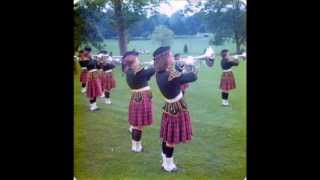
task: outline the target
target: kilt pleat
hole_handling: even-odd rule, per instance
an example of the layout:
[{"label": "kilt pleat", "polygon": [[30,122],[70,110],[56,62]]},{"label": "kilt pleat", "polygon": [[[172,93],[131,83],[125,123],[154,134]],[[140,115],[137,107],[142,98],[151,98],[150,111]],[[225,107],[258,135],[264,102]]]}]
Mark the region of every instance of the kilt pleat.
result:
[{"label": "kilt pleat", "polygon": [[104,81],[105,81],[103,85],[103,89],[107,91],[111,91],[112,89],[116,87],[116,82],[114,78],[112,73],[110,71],[109,73],[105,73],[104,76]]},{"label": "kilt pleat", "polygon": [[177,114],[174,115],[167,112],[163,112],[162,117],[160,132],[160,138],[164,141],[171,144],[178,144],[182,142],[185,143],[191,140],[192,138],[192,126],[191,119],[189,113],[187,109],[179,111]]},{"label": "kilt pleat", "polygon": [[[130,125],[135,126],[141,127],[142,126],[147,126],[152,124],[154,120],[154,116],[153,109],[152,99],[150,95],[152,93],[149,91],[142,91],[144,92],[133,93],[130,101],[129,106],[128,121]],[[137,102],[137,96],[141,97],[140,98]]]},{"label": "kilt pleat", "polygon": [[220,89],[224,91],[228,91],[236,88],[236,84],[234,76],[232,71],[230,72],[223,72],[221,78],[220,85]]},{"label": "kilt pleat", "polygon": [[87,83],[88,77],[88,71],[86,70],[82,70],[80,76],[80,82],[83,83]]},{"label": "kilt pleat", "polygon": [[87,91],[86,93],[88,98],[93,98],[98,97],[102,95],[103,91],[102,92],[101,82],[100,78],[98,78],[97,74],[91,74],[93,73],[87,75],[91,77],[88,78],[87,87]]}]

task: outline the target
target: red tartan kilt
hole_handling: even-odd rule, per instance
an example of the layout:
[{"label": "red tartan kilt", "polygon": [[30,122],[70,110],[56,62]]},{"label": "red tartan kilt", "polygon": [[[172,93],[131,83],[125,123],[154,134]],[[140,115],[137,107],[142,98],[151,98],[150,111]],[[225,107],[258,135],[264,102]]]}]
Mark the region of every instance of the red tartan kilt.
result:
[{"label": "red tartan kilt", "polygon": [[86,93],[88,98],[93,98],[101,96],[103,91],[102,92],[101,83],[100,79],[95,79],[93,80],[89,80],[87,83],[87,89]]},{"label": "red tartan kilt", "polygon": [[88,77],[88,71],[86,70],[82,70],[80,76],[80,82],[83,83],[87,83]]},{"label": "red tartan kilt", "polygon": [[105,73],[104,78],[103,89],[107,91],[112,91],[110,90],[116,87],[116,82],[114,78],[113,79],[113,75],[110,71],[109,73]]},{"label": "red tartan kilt", "polygon": [[236,88],[236,84],[233,73],[232,71],[228,72],[223,72],[221,78],[220,85],[220,89],[224,91],[228,91]]},{"label": "red tartan kilt", "polygon": [[180,85],[181,90],[184,91],[189,87],[189,84],[187,83]]},{"label": "red tartan kilt", "polygon": [[140,102],[136,102],[133,97],[133,94],[132,96],[129,105],[128,121],[130,125],[139,127],[151,125],[153,123],[154,119],[153,107],[152,100],[150,96],[150,92],[148,91],[143,91],[142,99]]},{"label": "red tartan kilt", "polygon": [[181,111],[177,114],[175,116],[165,112],[162,114],[162,118],[160,132],[160,139],[161,137],[163,141],[170,143],[168,144],[178,144],[182,142],[185,143],[191,140],[192,138],[192,127],[191,120],[188,110],[183,110],[185,111]]},{"label": "red tartan kilt", "polygon": [[106,79],[104,71],[99,77],[101,82],[101,86],[103,93],[105,90],[105,85],[106,87],[105,83],[106,85]]}]

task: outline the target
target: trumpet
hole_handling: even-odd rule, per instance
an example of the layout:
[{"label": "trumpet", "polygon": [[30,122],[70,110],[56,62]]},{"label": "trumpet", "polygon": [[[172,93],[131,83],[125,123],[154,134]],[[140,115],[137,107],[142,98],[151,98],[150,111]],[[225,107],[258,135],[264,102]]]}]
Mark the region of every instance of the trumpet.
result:
[{"label": "trumpet", "polygon": [[122,56],[111,56],[108,54],[103,54],[102,53],[98,54],[92,55],[92,59],[95,60],[99,61],[103,61],[117,65],[120,65],[121,64],[121,60]]},{"label": "trumpet", "polygon": [[[180,66],[184,73],[185,72],[196,72],[199,68],[199,64],[195,63],[200,61],[196,61],[198,60],[205,60],[207,65],[207,66],[212,67],[214,62],[215,53],[212,47],[210,46],[206,49],[205,53],[199,56],[193,56],[181,57],[181,59],[180,60],[176,60],[174,61],[180,65],[177,66]],[[149,66],[153,66],[153,61],[144,61],[146,62],[142,62],[141,64],[147,67]]]},{"label": "trumpet", "polygon": [[215,53],[212,47],[210,45],[206,50],[204,54],[199,56],[194,57],[194,59],[214,59]]},{"label": "trumpet", "polygon": [[95,60],[104,59],[108,59],[109,55],[107,54],[95,54],[97,55],[92,55],[92,58]]},{"label": "trumpet", "polygon": [[205,60],[206,63],[208,67],[212,67],[214,63],[215,55],[213,48],[210,46],[206,49],[205,53],[199,56],[194,56],[196,57],[190,56],[189,56],[181,58],[181,60],[177,60],[177,63],[180,63],[180,65],[185,67],[184,70],[184,72],[193,72],[198,70],[199,68],[199,64],[196,64],[197,60]]},{"label": "trumpet", "polygon": [[239,58],[246,59],[247,55],[246,57],[246,52],[242,52],[244,53],[238,55],[238,54],[231,56],[232,58],[237,59],[241,59]]}]

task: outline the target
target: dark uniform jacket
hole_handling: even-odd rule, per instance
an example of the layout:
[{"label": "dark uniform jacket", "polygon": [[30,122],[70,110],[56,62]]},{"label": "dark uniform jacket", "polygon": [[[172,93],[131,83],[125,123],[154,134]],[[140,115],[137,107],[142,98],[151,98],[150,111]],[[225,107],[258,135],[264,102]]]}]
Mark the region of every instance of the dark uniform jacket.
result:
[{"label": "dark uniform jacket", "polygon": [[156,80],[159,88],[164,97],[168,99],[172,99],[176,97],[181,91],[180,85],[187,83],[192,82],[197,80],[197,76],[196,74],[192,72],[188,73],[177,73],[177,75],[175,77],[171,78],[169,78],[169,72],[167,71],[161,71],[156,74]]},{"label": "dark uniform jacket", "polygon": [[114,65],[110,63],[106,63],[103,67],[104,72],[105,71],[115,68],[115,65]]},{"label": "dark uniform jacket", "polygon": [[148,82],[153,75],[155,74],[155,70],[154,68],[150,68],[146,69],[145,68],[141,68],[136,72],[132,69],[128,69],[127,73],[126,74],[126,78],[128,86],[132,89],[139,89],[148,86]]},{"label": "dark uniform jacket", "polygon": [[232,66],[236,66],[240,63],[239,62],[238,60],[232,61],[228,59],[222,59],[221,62],[221,66],[222,70],[227,70],[231,68]]},{"label": "dark uniform jacket", "polygon": [[87,67],[87,66],[89,62],[89,60],[81,60],[83,61],[79,61],[79,63],[81,67],[82,68]]}]

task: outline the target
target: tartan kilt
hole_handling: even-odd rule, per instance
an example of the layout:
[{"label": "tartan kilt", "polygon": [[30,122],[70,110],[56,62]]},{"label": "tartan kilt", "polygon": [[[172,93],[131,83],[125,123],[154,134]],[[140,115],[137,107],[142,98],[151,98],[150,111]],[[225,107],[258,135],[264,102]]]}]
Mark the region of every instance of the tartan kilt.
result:
[{"label": "tartan kilt", "polygon": [[106,85],[106,79],[105,72],[101,72],[103,73],[99,76],[101,83],[101,88],[103,93],[105,90],[105,85],[106,87],[105,83]]},{"label": "tartan kilt", "polygon": [[80,82],[83,83],[87,83],[88,77],[88,71],[86,70],[81,70],[80,78]]},{"label": "tartan kilt", "polygon": [[220,89],[223,91],[228,91],[236,88],[236,84],[234,76],[232,71],[228,72],[223,72],[221,78],[220,85]]},{"label": "tartan kilt", "polygon": [[98,71],[97,69],[98,77],[100,80],[102,79],[104,75],[104,71],[100,69]]},{"label": "tartan kilt", "polygon": [[182,142],[185,143],[191,140],[192,138],[192,126],[191,119],[189,113],[189,111],[185,108],[181,109],[178,113],[174,114],[169,113],[165,111],[163,112],[162,117],[160,132],[160,137],[163,141],[168,143],[171,144],[178,144]]},{"label": "tartan kilt", "polygon": [[180,85],[180,87],[182,91],[186,91],[186,90],[189,86],[189,84],[187,83]]},{"label": "tartan kilt", "polygon": [[131,99],[129,104],[128,121],[130,125],[139,127],[151,125],[152,124],[154,120],[154,116],[152,100],[152,95],[151,91],[143,91],[141,92],[136,92],[132,93]]},{"label": "tartan kilt", "polygon": [[116,82],[114,78],[113,79],[113,75],[112,72],[107,72],[109,73],[105,73],[104,76],[104,80],[105,82],[103,84],[103,89],[109,92],[110,91],[114,88],[116,87]]},{"label": "tartan kilt", "polygon": [[94,73],[89,73],[88,76],[87,89],[86,93],[88,98],[93,98],[101,96],[103,92],[102,89],[101,84],[101,80],[100,80],[98,72],[92,72]]}]

